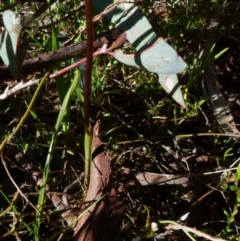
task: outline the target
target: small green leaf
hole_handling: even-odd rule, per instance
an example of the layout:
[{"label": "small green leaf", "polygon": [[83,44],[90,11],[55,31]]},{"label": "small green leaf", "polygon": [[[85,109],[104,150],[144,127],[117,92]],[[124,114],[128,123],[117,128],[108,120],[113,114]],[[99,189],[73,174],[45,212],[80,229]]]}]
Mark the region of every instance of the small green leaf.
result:
[{"label": "small green leaf", "polygon": [[237,191],[238,189],[238,187],[234,185],[230,185],[229,187],[231,191]]},{"label": "small green leaf", "polygon": [[226,158],[233,155],[232,150],[233,152],[233,148],[228,148],[225,152],[223,156],[223,159],[226,160]]},{"label": "small green leaf", "polygon": [[239,162],[236,172],[236,177],[235,182],[238,182],[240,179],[240,164]]},{"label": "small green leaf", "polygon": [[238,204],[240,204],[240,194],[239,192],[236,199]]},{"label": "small green leaf", "polygon": [[230,214],[224,209],[223,211],[225,215],[227,218],[228,220],[230,218]]},{"label": "small green leaf", "polygon": [[238,212],[238,207],[235,205],[232,212],[232,216],[235,216]]},{"label": "small green leaf", "polygon": [[228,51],[229,48],[226,48],[224,49],[214,56],[215,59],[219,58],[221,55],[227,51]]},{"label": "small green leaf", "polygon": [[228,188],[228,184],[226,183],[222,183],[224,184],[221,184],[220,188],[223,190],[226,190]]}]

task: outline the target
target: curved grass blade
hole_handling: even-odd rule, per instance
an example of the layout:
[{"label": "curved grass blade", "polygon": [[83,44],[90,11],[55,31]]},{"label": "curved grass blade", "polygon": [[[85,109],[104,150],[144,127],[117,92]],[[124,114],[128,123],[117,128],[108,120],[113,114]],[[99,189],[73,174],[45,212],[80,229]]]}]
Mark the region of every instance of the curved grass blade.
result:
[{"label": "curved grass blade", "polygon": [[48,178],[49,171],[51,163],[53,157],[53,153],[57,138],[58,132],[61,126],[63,118],[64,118],[65,111],[67,107],[73,93],[76,87],[78,86],[79,82],[80,74],[79,70],[76,70],[74,80],[67,93],[62,104],[62,107],[59,113],[56,124],[55,125],[54,131],[50,145],[43,173],[43,176],[41,184],[41,188],[39,194],[38,202],[39,212],[36,213],[36,215],[34,227],[34,235],[35,241],[39,241],[40,237],[39,236],[39,229],[41,221],[41,213],[45,198],[45,188]]}]

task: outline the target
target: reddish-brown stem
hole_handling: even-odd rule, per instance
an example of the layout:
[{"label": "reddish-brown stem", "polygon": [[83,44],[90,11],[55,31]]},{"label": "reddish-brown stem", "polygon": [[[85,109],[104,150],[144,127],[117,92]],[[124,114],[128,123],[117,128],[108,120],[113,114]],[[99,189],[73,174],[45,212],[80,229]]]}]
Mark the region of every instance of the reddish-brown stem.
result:
[{"label": "reddish-brown stem", "polygon": [[90,110],[90,105],[91,85],[92,70],[93,54],[93,32],[92,13],[92,0],[85,0],[85,7],[86,19],[87,39],[87,50],[86,59],[87,57],[86,64],[86,77],[85,81],[84,100],[84,117],[85,131],[87,131],[90,124],[89,120],[90,118],[90,114],[89,116]]},{"label": "reddish-brown stem", "polygon": [[[107,54],[111,56],[113,56],[113,54],[112,49],[116,48],[122,45],[126,39],[126,33],[121,33],[117,38],[112,44],[109,48],[107,48],[107,44],[105,44],[99,49],[92,54],[92,58],[97,56],[101,54]],[[87,57],[82,59],[71,65],[52,74],[51,73],[50,78],[54,78],[66,73],[74,68],[75,68],[81,65],[82,64],[87,62],[88,56]],[[92,65],[92,62],[91,63]],[[91,85],[90,86],[91,88]]]}]

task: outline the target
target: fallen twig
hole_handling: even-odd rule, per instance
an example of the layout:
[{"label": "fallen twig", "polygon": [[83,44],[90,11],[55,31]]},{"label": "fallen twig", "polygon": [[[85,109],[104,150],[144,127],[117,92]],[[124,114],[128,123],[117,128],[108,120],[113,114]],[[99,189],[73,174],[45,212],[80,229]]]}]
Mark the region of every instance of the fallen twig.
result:
[{"label": "fallen twig", "polygon": [[0,100],[2,100],[8,98],[10,96],[15,94],[21,90],[27,87],[37,84],[42,79],[34,79],[36,80],[32,79],[34,80],[29,80],[28,82],[24,83],[22,81],[12,88],[10,90],[9,87],[6,88],[3,94],[0,95]]},{"label": "fallen twig", "polygon": [[[26,76],[35,72],[38,71],[42,70],[57,63],[71,58],[77,55],[81,54],[85,54],[87,48],[86,43],[86,41],[82,41],[79,43],[72,44],[52,52],[42,54],[36,57],[24,61],[22,68],[22,72],[24,76]],[[120,34],[120,32],[116,29],[112,29],[114,30],[107,31],[103,33],[99,34],[94,37],[93,47],[96,49],[101,48],[104,44],[108,44],[110,46],[112,42],[116,40]],[[3,81],[10,78],[13,78],[9,70],[9,68],[5,65],[0,65],[0,81]]]},{"label": "fallen twig", "polygon": [[213,241],[227,241],[227,240],[219,238],[215,238],[194,228],[188,227],[175,222],[173,223],[172,223],[166,226],[165,229],[170,229],[177,230],[181,229],[185,232],[189,232],[193,233],[199,237],[202,237],[208,240]]}]

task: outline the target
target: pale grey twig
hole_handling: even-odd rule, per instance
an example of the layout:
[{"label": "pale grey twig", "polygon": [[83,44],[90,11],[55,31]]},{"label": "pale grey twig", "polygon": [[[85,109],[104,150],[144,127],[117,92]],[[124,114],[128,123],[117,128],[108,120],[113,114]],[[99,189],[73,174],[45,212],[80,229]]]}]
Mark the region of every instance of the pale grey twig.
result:
[{"label": "pale grey twig", "polygon": [[0,100],[1,100],[5,99],[14,94],[15,94],[21,90],[27,87],[37,84],[41,79],[32,79],[25,83],[23,82],[22,81],[15,86],[10,89],[9,90],[9,86],[5,89],[4,93],[0,95]]}]

